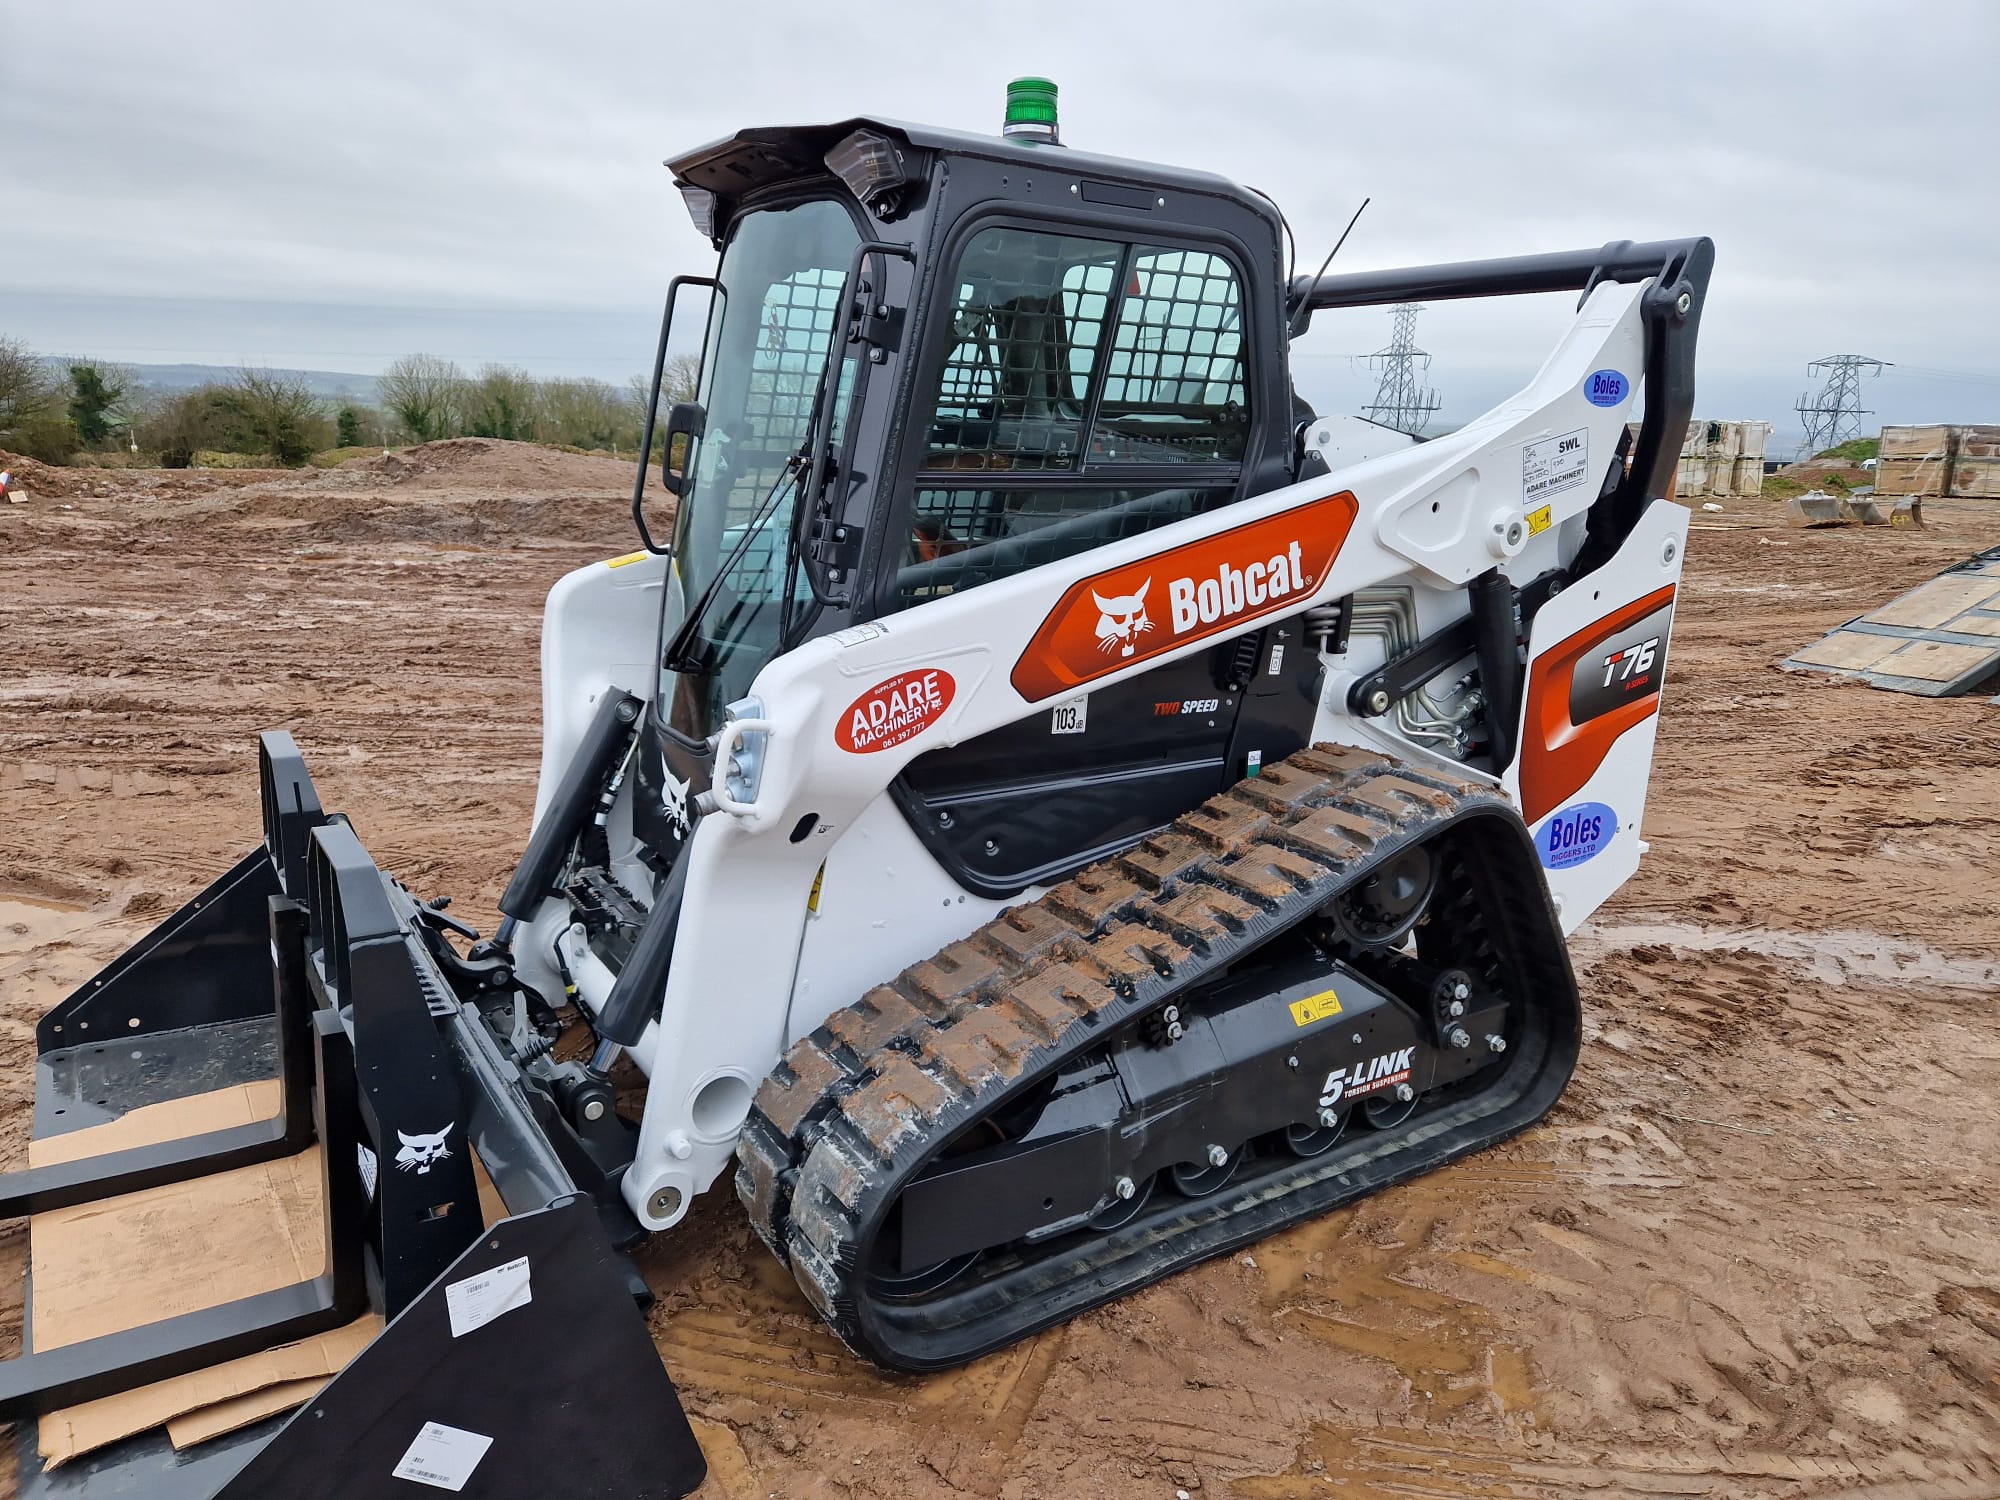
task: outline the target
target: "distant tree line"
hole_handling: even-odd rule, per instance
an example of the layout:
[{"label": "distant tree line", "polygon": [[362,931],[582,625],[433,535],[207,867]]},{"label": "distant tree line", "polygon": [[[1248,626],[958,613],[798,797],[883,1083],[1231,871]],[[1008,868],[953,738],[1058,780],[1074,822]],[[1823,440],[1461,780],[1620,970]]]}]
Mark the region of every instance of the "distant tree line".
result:
[{"label": "distant tree line", "polygon": [[[451,361],[423,353],[400,358],[377,379],[375,403],[328,401],[294,375],[246,368],[230,379],[175,392],[148,391],[127,369],[103,362],[46,360],[20,342],[0,336],[0,448],[52,463],[116,461],[117,454],[171,468],[195,466],[205,454],[239,455],[294,468],[330,451],[479,436],[626,453],[637,452],[649,384],[636,378],[623,389],[592,378],[537,378],[518,368],[489,363],[470,375]],[[669,362],[662,403],[692,398],[698,368],[690,357]]]}]

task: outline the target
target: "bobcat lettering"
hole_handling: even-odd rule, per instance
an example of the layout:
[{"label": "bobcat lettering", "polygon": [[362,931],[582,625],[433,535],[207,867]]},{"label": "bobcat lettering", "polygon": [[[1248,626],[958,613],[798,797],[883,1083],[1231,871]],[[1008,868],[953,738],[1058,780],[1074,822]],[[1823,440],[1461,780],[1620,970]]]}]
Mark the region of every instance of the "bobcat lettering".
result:
[{"label": "bobcat lettering", "polygon": [[1197,580],[1192,577],[1177,578],[1169,584],[1173,630],[1178,635],[1199,625],[1213,623],[1303,591],[1306,587],[1301,542],[1292,540],[1285,552],[1270,557],[1268,561],[1253,561],[1240,568],[1223,561],[1212,576]]}]

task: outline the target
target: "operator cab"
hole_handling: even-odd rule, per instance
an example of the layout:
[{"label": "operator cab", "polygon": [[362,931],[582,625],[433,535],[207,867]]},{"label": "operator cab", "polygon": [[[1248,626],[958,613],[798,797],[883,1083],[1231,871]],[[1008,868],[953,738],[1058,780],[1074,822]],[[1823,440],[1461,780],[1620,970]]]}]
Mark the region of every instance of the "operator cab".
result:
[{"label": "operator cab", "polygon": [[[1011,95],[1009,136],[984,137],[874,119],[748,130],[669,162],[696,225],[716,246],[697,400],[667,422],[692,442],[674,523],[653,736],[640,759],[639,836],[664,868],[690,826],[673,812],[708,783],[710,738],[771,658],[812,638],[1230,504],[1294,479],[1296,422],[1287,374],[1282,221],[1270,200],[1216,176],[1072,151],[1055,143],[1052,86],[1045,104]],[[1047,713],[914,763],[891,791],[918,834],[967,890],[1007,896],[1132,842],[1244,773],[1235,747],[1250,680],[1277,626],[1095,694],[1079,731],[1052,735]],[[1256,742],[1279,755],[1304,742],[1317,694],[1297,649],[1278,704],[1262,704]]]}]

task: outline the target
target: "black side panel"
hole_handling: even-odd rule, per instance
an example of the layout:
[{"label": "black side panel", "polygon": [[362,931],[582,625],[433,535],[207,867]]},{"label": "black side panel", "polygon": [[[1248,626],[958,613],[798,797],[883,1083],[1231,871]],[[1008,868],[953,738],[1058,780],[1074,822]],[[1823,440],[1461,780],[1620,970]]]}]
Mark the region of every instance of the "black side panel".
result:
[{"label": "black side panel", "polygon": [[1227,784],[1260,768],[1274,765],[1307,746],[1316,714],[1324,668],[1318,652],[1307,639],[1300,619],[1276,621],[1259,633],[1254,667],[1243,693],[1229,753],[1230,775]]},{"label": "black side panel", "polygon": [[655,868],[663,874],[677,862],[692,827],[694,797],[711,786],[712,752],[689,750],[671,736],[662,723],[657,702],[650,709],[634,764],[632,810],[634,834],[651,854]]},{"label": "black side panel", "polygon": [[1090,862],[1126,848],[1250,772],[1252,755],[1269,765],[1302,748],[1311,729],[1321,668],[1297,621],[1284,621],[1122,683],[1092,691],[1084,703],[1066,699],[977,739],[917,758],[890,787],[899,808],[929,850],[966,891],[998,900],[1061,879]]},{"label": "black side panel", "polygon": [[36,1029],[38,1053],[103,1040],[129,1041],[159,1032],[272,1015],[275,1008],[267,925],[267,901],[281,892],[276,870],[261,844],[188,903],[41,1018]]},{"label": "black side panel", "polygon": [[[553,1496],[614,1500],[677,1500],[699,1486],[707,1471],[696,1440],[588,1199],[579,1197],[541,1211],[505,1220],[488,1230],[219,1492],[223,1500],[402,1500],[434,1491],[395,1474],[428,1423],[491,1439],[463,1492],[490,1500],[544,1500]],[[524,1258],[531,1300],[455,1337],[449,1321],[446,1288]]]}]

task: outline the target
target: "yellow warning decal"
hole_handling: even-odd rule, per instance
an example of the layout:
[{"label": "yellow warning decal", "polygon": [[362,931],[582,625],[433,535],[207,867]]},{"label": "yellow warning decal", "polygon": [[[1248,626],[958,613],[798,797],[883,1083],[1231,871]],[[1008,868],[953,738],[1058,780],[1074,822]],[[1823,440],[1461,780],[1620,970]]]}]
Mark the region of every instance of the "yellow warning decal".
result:
[{"label": "yellow warning decal", "polygon": [[1291,1003],[1289,1008],[1297,1027],[1303,1027],[1341,1013],[1342,1007],[1335,991],[1329,990]]},{"label": "yellow warning decal", "polygon": [[1527,513],[1526,519],[1530,535],[1538,535],[1547,530],[1552,523],[1551,506],[1545,505]]},{"label": "yellow warning decal", "polygon": [[609,568],[616,568],[643,561],[650,555],[646,551],[642,550],[626,554],[606,561],[605,565]]}]

